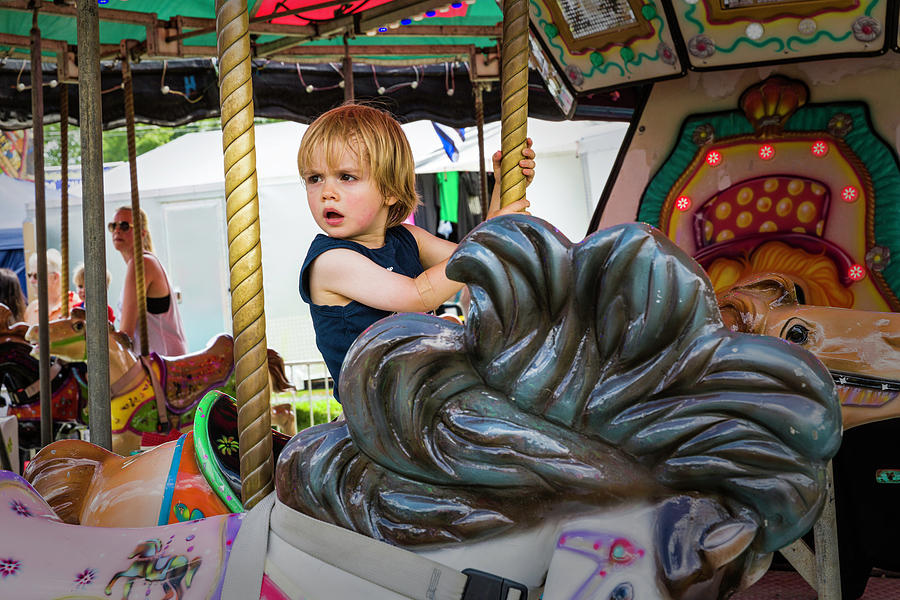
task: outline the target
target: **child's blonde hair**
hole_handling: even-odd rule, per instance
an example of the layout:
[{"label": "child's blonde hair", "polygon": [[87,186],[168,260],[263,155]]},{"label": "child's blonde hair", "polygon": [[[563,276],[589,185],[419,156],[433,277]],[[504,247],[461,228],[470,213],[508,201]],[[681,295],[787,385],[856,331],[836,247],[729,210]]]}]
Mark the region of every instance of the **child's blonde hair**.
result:
[{"label": "child's blonde hair", "polygon": [[359,160],[365,162],[369,173],[384,198],[397,198],[397,202],[390,206],[386,226],[391,227],[399,225],[407,219],[420,202],[415,189],[415,165],[409,143],[399,124],[391,115],[374,107],[352,103],[342,105],[319,116],[309,127],[303,137],[298,153],[298,168],[302,178],[307,173],[314,158],[324,156],[330,169],[340,158],[340,154],[347,145],[359,154]]}]

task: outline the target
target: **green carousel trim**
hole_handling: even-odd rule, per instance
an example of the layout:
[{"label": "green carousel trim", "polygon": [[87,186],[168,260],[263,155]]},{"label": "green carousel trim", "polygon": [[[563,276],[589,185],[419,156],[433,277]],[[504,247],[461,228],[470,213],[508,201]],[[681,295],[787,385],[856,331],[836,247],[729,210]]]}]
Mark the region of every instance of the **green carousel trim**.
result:
[{"label": "green carousel trim", "polygon": [[213,459],[214,454],[208,431],[208,424],[211,408],[219,398],[226,395],[218,390],[213,390],[204,395],[196,409],[194,424],[194,446],[196,460],[201,472],[217,495],[231,512],[242,512],[244,508],[242,503],[232,491],[230,486],[216,465]]},{"label": "green carousel trim", "polygon": [[[867,104],[860,102],[836,102],[825,104],[812,104],[799,108],[786,124],[784,131],[795,133],[813,133],[827,131],[829,120],[841,112],[852,118],[852,129],[841,138],[867,169],[874,192],[874,241],[876,245],[888,248],[894,258],[880,273],[894,295],[900,295],[900,165],[894,152],[872,127]],[[742,111],[735,110],[730,112],[695,115],[686,118],[679,133],[675,147],[647,186],[639,204],[638,220],[659,228],[662,209],[668,193],[704,146],[696,144],[692,139],[696,128],[702,125],[711,125],[715,133],[714,145],[737,136],[753,135],[754,130]]]}]

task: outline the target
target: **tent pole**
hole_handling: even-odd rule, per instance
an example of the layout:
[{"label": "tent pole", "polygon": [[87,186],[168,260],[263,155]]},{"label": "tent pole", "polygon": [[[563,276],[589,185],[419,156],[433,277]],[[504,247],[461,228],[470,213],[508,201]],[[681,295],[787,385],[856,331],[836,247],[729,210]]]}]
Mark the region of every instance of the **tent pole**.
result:
[{"label": "tent pole", "polygon": [[267,350],[257,185],[251,62],[247,0],[216,0],[217,42],[219,61],[219,77],[228,234],[235,364],[235,379],[237,392],[240,466],[242,486],[242,502],[248,510],[274,489],[274,471],[267,361]]},{"label": "tent pole", "polygon": [[525,197],[526,179],[517,165],[522,157],[521,152],[526,146],[528,103],[528,64],[529,60],[528,29],[529,21],[527,0],[503,0],[503,32],[501,74],[502,95],[501,114],[501,146],[503,155],[501,161],[501,207]]},{"label": "tent pole", "polygon": [[47,240],[45,190],[43,118],[43,85],[41,47],[41,34],[38,24],[38,11],[40,3],[36,3],[33,13],[31,33],[31,83],[33,147],[36,235],[39,331],[39,375],[41,418],[41,443],[43,447],[51,442],[53,437],[50,377],[50,364],[48,319],[49,315],[48,296]]},{"label": "tent pole", "polygon": [[101,93],[100,78],[99,10],[96,2],[79,2],[77,19],[79,102],[79,118],[82,158],[83,235],[85,262],[85,293],[91,300],[85,304],[86,316],[86,348],[91,442],[107,449],[112,449],[109,382],[108,326],[106,276],[106,233],[104,223]]},{"label": "tent pole", "polygon": [[66,319],[69,315],[69,296],[68,291],[70,286],[69,273],[69,224],[68,193],[68,122],[69,112],[67,83],[60,82],[60,139],[61,161],[61,211],[60,215],[61,221],[61,239],[60,243],[61,261],[61,316]]}]

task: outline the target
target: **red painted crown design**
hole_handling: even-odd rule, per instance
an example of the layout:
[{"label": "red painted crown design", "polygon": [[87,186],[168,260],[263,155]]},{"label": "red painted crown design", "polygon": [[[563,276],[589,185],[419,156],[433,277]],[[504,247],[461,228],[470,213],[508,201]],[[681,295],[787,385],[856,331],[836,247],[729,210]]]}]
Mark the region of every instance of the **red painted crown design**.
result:
[{"label": "red painted crown design", "polygon": [[758,84],[750,87],[742,94],[738,104],[754,128],[759,133],[765,135],[782,131],[786,122],[796,110],[804,105],[808,99],[808,90],[802,82],[784,77],[778,76],[773,76]]}]

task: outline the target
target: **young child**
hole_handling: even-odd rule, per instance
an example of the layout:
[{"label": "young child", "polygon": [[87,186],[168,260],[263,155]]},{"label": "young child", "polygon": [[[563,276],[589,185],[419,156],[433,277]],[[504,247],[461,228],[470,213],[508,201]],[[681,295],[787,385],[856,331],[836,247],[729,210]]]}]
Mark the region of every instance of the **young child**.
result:
[{"label": "young child", "polygon": [[[347,351],[357,336],[374,322],[395,312],[427,312],[435,309],[464,286],[447,278],[444,267],[457,245],[428,233],[423,229],[403,223],[419,203],[415,189],[414,164],[410,146],[398,122],[383,111],[368,106],[349,104],[330,110],[316,119],[304,134],[298,154],[298,166],[312,216],[325,235],[319,234],[313,241],[300,271],[300,295],[310,308],[319,349],[334,380],[336,399],[341,366]],[[496,182],[487,217],[525,211],[530,204],[525,198],[500,209],[499,174],[500,152],[493,155]],[[529,139],[519,165],[528,182],[534,177],[534,152]]]}]

